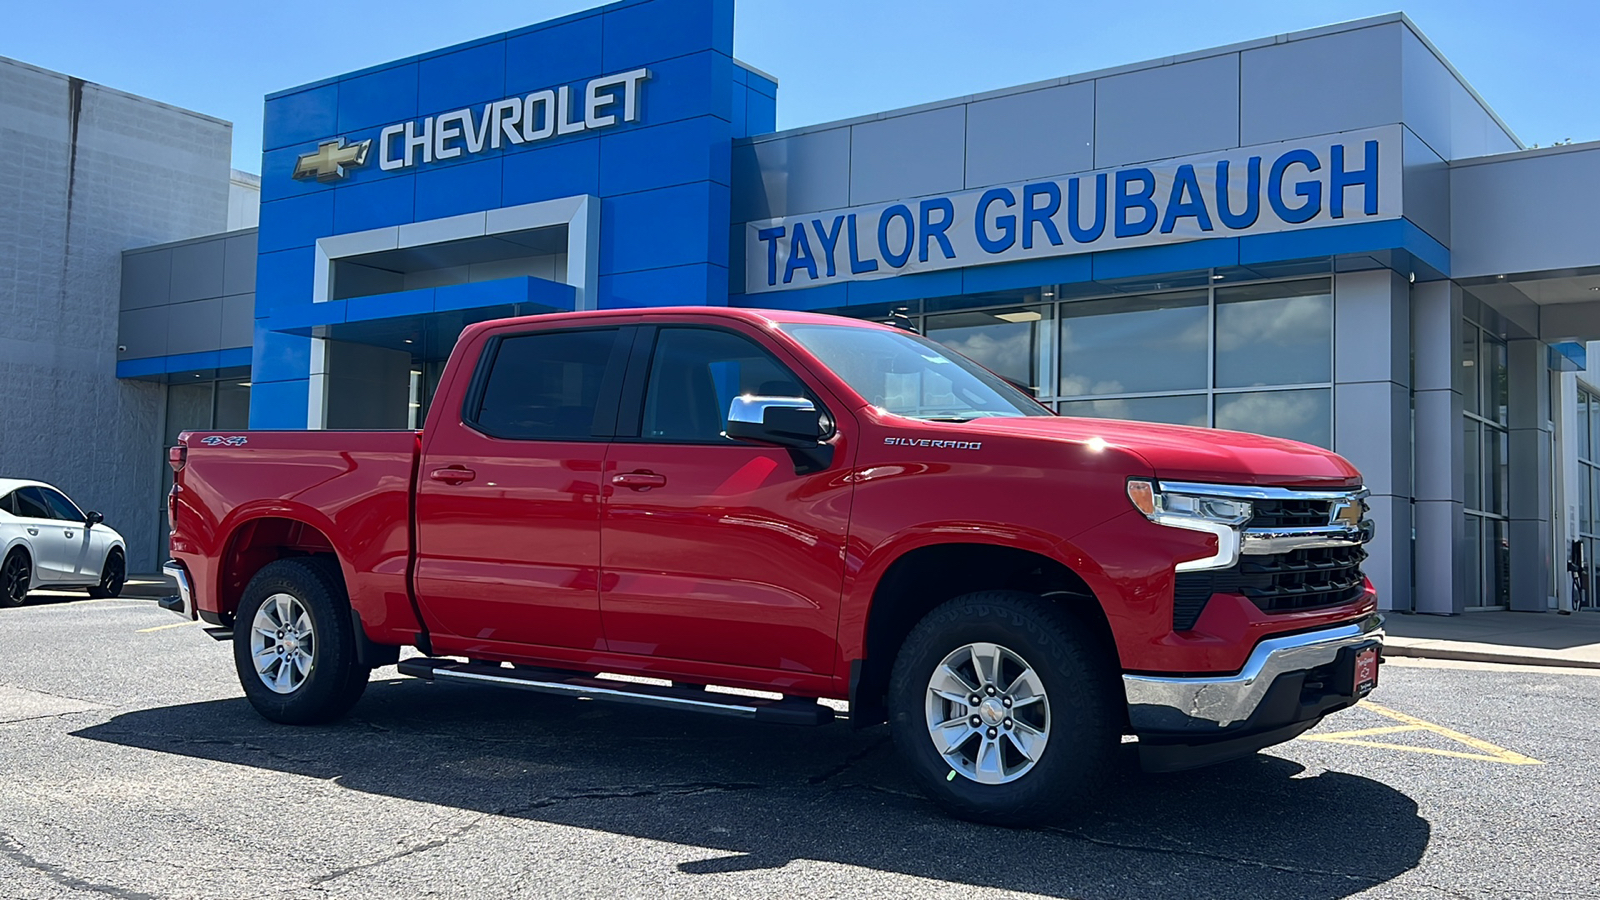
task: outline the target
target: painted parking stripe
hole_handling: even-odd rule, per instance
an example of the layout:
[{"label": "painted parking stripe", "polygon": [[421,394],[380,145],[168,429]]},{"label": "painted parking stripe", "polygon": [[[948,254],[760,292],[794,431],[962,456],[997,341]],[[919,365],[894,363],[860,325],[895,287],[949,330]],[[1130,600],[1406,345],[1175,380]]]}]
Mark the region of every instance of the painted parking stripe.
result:
[{"label": "painted parking stripe", "polygon": [[[1401,725],[1312,735],[1301,735],[1301,740],[1355,745],[1514,765],[1541,765],[1540,761],[1471,736],[1368,701],[1362,701],[1360,707],[1404,724]],[[1477,751],[1471,752],[1395,744],[1362,739],[1368,737],[1407,732],[1426,732],[1438,735]]]},{"label": "painted parking stripe", "polygon": [[135,633],[149,633],[174,628],[190,626],[195,623],[191,621],[182,621],[173,623],[141,629]]}]

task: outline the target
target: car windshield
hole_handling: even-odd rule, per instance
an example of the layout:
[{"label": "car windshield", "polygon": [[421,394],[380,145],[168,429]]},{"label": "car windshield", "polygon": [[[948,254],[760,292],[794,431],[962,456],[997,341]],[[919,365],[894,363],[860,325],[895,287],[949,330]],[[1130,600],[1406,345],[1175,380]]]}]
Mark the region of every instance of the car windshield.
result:
[{"label": "car windshield", "polygon": [[841,325],[790,323],[780,326],[873,405],[897,415],[936,421],[964,421],[984,417],[1046,416],[1052,414],[1022,392],[970,360],[926,338],[907,332]]}]

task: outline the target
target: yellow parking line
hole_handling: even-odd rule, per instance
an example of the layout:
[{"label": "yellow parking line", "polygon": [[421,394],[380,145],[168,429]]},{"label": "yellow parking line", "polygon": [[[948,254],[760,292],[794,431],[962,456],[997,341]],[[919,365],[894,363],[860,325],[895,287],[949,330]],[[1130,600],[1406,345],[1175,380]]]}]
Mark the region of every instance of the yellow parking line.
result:
[{"label": "yellow parking line", "polygon": [[[1368,701],[1363,701],[1360,706],[1403,724],[1399,726],[1392,726],[1316,735],[1302,735],[1301,740],[1346,744],[1516,765],[1541,765],[1540,761],[1462,733]],[[1357,739],[1361,737],[1403,733],[1408,732],[1430,732],[1478,751],[1474,753],[1417,746],[1410,746]]]},{"label": "yellow parking line", "polygon": [[195,624],[191,621],[182,621],[138,630],[136,633],[147,633],[174,628],[189,626]]}]

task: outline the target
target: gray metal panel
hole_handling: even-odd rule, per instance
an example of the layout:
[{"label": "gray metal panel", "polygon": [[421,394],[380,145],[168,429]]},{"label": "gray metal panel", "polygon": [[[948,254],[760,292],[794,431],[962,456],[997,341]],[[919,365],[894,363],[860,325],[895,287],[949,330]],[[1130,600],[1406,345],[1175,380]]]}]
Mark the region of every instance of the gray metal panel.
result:
[{"label": "gray metal panel", "polygon": [[1592,213],[1600,207],[1600,147],[1571,151],[1532,151],[1492,162],[1451,168],[1452,276],[1465,277],[1593,266],[1599,261],[1595,247],[1600,247],[1600,222]]},{"label": "gray metal panel", "polygon": [[215,298],[224,295],[225,241],[219,239],[184,244],[172,249],[172,273],[171,302],[179,303],[206,298]]},{"label": "gray metal panel", "polygon": [[1450,175],[1446,162],[1410,129],[1403,129],[1402,155],[1402,209],[1405,217],[1446,246],[1450,246]]},{"label": "gray metal panel", "polygon": [[850,170],[850,205],[859,205],[961,190],[964,182],[966,106],[955,106],[859,124],[851,127]]},{"label": "gray metal panel", "polygon": [[224,273],[223,290],[226,295],[253,293],[255,289],[257,250],[257,233],[252,231],[244,234],[235,235],[226,239],[224,253]]},{"label": "gray metal panel", "polygon": [[1397,22],[1245,51],[1241,60],[1241,87],[1240,135],[1243,146],[1401,122],[1401,35],[1406,26]]},{"label": "gray metal panel", "polygon": [[223,299],[218,297],[210,299],[171,305],[167,344],[167,354],[179,354],[205,352],[221,349],[221,330]]},{"label": "gray metal panel", "polygon": [[122,260],[121,287],[121,309],[127,310],[167,304],[169,300],[172,256],[170,250],[156,250],[147,252],[124,254]]},{"label": "gray metal panel", "polygon": [[1089,170],[1094,167],[1094,85],[1088,82],[1048,88],[971,103],[967,108],[965,187],[972,188]]},{"label": "gray metal panel", "polygon": [[1411,365],[1411,308],[1409,287],[1404,277],[1387,268],[1341,273],[1334,278],[1334,380],[1339,383],[1389,381],[1402,386],[1409,386]]},{"label": "gray metal panel", "polygon": [[224,349],[252,346],[254,334],[255,308],[255,294],[250,293],[229,296],[222,299],[222,310],[219,337],[219,348]]},{"label": "gray metal panel", "polygon": [[168,338],[169,306],[158,306],[124,311],[119,315],[118,336],[118,346],[125,349],[117,353],[118,361],[162,356],[167,354]]},{"label": "gray metal panel", "polygon": [[1334,390],[1334,450],[1347,459],[1362,473],[1366,487],[1375,494],[1411,496],[1410,457],[1411,404],[1408,389],[1392,381],[1336,384]]},{"label": "gray metal panel", "polygon": [[734,142],[732,157],[732,218],[735,223],[850,206],[850,128],[838,128],[756,143]]},{"label": "gray metal panel", "polygon": [[1100,168],[1178,156],[1239,146],[1239,57],[1235,53],[1098,79],[1095,83],[1095,167]]}]

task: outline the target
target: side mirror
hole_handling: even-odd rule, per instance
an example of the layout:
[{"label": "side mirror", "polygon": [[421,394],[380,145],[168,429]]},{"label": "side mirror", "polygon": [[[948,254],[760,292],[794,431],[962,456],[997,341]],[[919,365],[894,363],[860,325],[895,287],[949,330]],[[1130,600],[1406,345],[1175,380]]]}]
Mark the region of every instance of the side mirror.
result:
[{"label": "side mirror", "polygon": [[727,436],[736,440],[788,448],[797,475],[827,470],[833,459],[834,446],[823,442],[824,416],[809,399],[797,397],[778,397],[743,395],[731,400],[726,431]]},{"label": "side mirror", "polygon": [[97,511],[89,511],[85,517],[85,523],[86,527],[91,527],[104,521],[103,515]]},{"label": "side mirror", "polygon": [[821,443],[822,416],[810,399],[795,397],[775,397],[743,395],[733,399],[730,405],[726,433],[732,439],[795,448],[812,448]]}]

